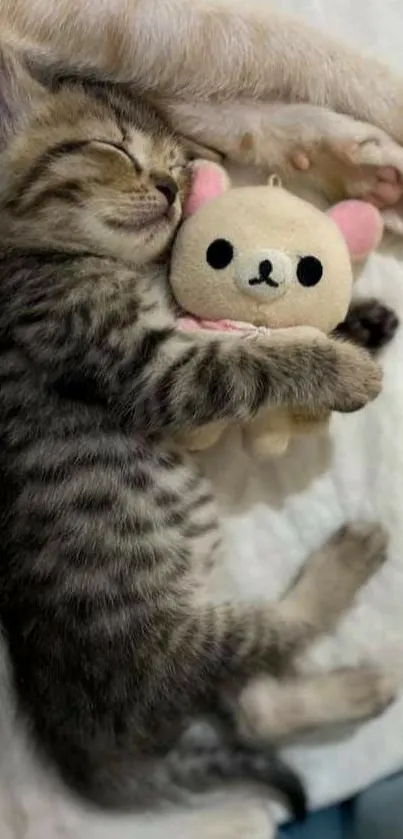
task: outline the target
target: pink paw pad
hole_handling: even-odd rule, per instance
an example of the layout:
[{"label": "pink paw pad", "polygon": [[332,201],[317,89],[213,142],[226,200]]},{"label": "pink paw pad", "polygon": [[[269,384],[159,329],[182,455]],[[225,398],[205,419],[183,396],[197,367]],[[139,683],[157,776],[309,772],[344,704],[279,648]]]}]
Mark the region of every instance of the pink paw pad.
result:
[{"label": "pink paw pad", "polygon": [[394,206],[401,200],[403,193],[403,186],[400,174],[396,168],[388,166],[379,168],[377,172],[377,182],[375,186],[365,198],[381,209],[390,206]]},{"label": "pink paw pad", "polygon": [[307,153],[301,150],[299,150],[294,152],[290,157],[291,165],[296,169],[302,171],[307,171],[311,166],[311,161]]}]

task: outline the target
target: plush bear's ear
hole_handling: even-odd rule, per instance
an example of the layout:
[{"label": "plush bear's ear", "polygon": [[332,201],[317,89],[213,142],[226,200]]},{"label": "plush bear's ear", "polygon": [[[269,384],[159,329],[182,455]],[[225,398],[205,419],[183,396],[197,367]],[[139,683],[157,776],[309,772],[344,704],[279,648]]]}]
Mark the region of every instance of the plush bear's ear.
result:
[{"label": "plush bear's ear", "polygon": [[367,202],[356,200],[346,200],[336,205],[329,210],[328,214],[337,225],[345,240],[353,262],[366,259],[370,254],[379,245],[383,235],[384,225],[382,217],[378,209]]},{"label": "plush bear's ear", "polygon": [[33,77],[27,68],[24,57],[20,52],[7,44],[1,44],[0,49],[0,151],[6,144],[9,137],[13,132],[20,119],[43,92],[43,88]]},{"label": "plush bear's ear", "polygon": [[192,183],[190,191],[184,207],[184,216],[188,216],[193,214],[206,203],[222,194],[230,188],[230,180],[226,170],[221,166],[208,160],[197,160],[192,165]]}]

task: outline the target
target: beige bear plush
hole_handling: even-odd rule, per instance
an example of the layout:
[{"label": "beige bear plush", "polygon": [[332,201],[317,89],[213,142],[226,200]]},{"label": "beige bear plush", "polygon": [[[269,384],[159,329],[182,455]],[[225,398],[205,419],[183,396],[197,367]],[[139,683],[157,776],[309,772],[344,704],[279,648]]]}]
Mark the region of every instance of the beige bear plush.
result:
[{"label": "beige bear plush", "polygon": [[[309,326],[329,334],[344,318],[350,302],[353,282],[352,260],[364,259],[380,241],[383,228],[380,214],[373,206],[359,201],[342,202],[326,214],[288,192],[273,178],[267,186],[242,187],[231,189],[227,175],[218,165],[201,161],[195,164],[193,186],[186,210],[187,216],[178,234],[172,253],[170,282],[175,297],[185,314],[177,321],[182,329],[213,329],[221,331],[236,331],[246,340],[252,340],[259,331]],[[243,428],[244,444],[256,455],[263,456],[284,453],[292,433],[316,429],[328,421],[328,416],[312,417],[302,407],[299,414],[273,409],[262,411],[253,422]],[[225,422],[212,424],[180,439],[190,450],[201,450],[216,443],[226,426]]]}]

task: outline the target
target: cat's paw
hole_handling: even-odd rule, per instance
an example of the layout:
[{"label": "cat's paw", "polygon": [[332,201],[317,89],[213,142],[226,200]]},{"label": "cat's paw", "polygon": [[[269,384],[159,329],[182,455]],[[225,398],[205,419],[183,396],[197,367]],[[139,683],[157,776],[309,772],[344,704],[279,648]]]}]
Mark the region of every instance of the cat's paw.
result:
[{"label": "cat's paw", "polygon": [[358,345],[374,353],[386,346],[393,338],[399,325],[399,319],[394,310],[375,299],[370,299],[353,301],[345,319],[337,328],[336,334],[349,339]]},{"label": "cat's paw", "polygon": [[337,339],[331,339],[323,336],[319,338],[313,337],[311,343],[301,345],[300,363],[301,361],[300,385],[305,391],[304,397],[296,390],[295,397],[292,406],[305,405],[314,416],[328,410],[349,413],[359,410],[378,396],[382,385],[382,371],[378,364],[373,360],[368,352],[350,342]]},{"label": "cat's paw", "polygon": [[340,166],[340,176],[343,182],[346,195],[350,197],[356,197],[369,201],[382,210],[397,205],[403,196],[403,149],[384,132],[364,124],[358,124],[357,129],[357,139],[348,140],[344,142],[340,140],[328,140],[328,153],[334,156],[335,164]]},{"label": "cat's paw", "polygon": [[347,571],[354,579],[356,589],[360,588],[386,562],[389,537],[383,526],[378,523],[359,520],[342,526],[329,540],[328,547],[331,548],[335,572]]},{"label": "cat's paw", "polygon": [[319,181],[330,199],[350,197],[369,201],[382,210],[393,208],[403,199],[403,148],[383,131],[369,124],[352,120],[344,115],[330,115],[328,129],[321,138],[315,137],[313,141],[298,146],[290,155],[290,162],[295,171],[308,172]]},{"label": "cat's paw", "polygon": [[399,689],[399,680],[396,675],[375,665],[366,664],[355,667],[342,668],[329,674],[329,693],[327,700],[334,703],[336,711],[334,720],[338,719],[342,722],[358,722],[373,718],[384,712],[396,699]]},{"label": "cat's paw", "polygon": [[334,354],[333,359],[333,378],[330,374],[327,379],[328,386],[331,391],[328,395],[329,401],[328,407],[333,410],[345,413],[357,411],[373,400],[379,395],[382,384],[382,370],[367,352],[349,342],[333,341]]},{"label": "cat's paw", "polygon": [[355,522],[339,529],[325,544],[312,554],[302,571],[293,589],[290,593],[291,608],[296,608],[300,614],[310,615],[314,623],[321,631],[332,628],[339,619],[351,605],[358,591],[378,570],[383,564],[387,557],[388,536],[381,525],[367,522]]},{"label": "cat's paw", "polygon": [[312,328],[299,327],[291,329],[277,330],[275,342],[270,338],[258,338],[254,345],[262,362],[265,355],[269,382],[275,383],[277,393],[276,406],[298,410],[302,408],[312,416],[321,416],[329,411],[348,413],[358,410],[377,397],[381,389],[382,381],[382,373],[380,367],[371,357],[369,353],[352,343],[329,337]]}]

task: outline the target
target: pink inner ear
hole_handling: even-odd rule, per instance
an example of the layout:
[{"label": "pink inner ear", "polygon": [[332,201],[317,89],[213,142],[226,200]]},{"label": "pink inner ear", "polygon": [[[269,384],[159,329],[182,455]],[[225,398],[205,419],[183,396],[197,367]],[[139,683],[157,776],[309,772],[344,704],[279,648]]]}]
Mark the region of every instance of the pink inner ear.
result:
[{"label": "pink inner ear", "polygon": [[352,261],[359,261],[365,259],[379,245],[382,238],[384,226],[382,217],[378,209],[367,202],[356,200],[346,200],[334,206],[328,213],[343,235],[349,250]]},{"label": "pink inner ear", "polygon": [[188,216],[194,213],[202,206],[209,201],[219,196],[229,188],[230,184],[229,178],[224,168],[213,162],[203,160],[195,162],[193,169],[192,183],[191,190],[184,207],[184,216]]}]

